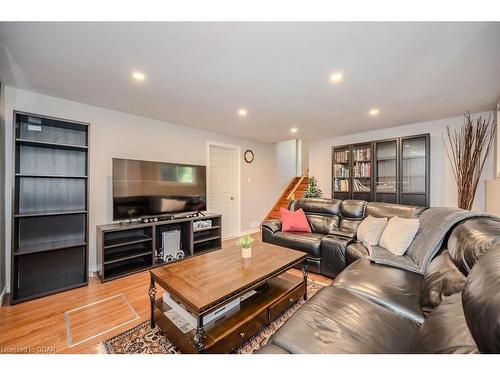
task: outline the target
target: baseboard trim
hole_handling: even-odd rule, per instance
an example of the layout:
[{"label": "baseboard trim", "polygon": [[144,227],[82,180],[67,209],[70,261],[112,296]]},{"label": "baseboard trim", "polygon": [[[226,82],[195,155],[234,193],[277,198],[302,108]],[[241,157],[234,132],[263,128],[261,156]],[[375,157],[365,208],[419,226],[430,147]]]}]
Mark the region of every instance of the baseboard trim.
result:
[{"label": "baseboard trim", "polygon": [[260,227],[256,228],[255,228],[242,232],[241,232],[239,236],[243,236],[244,235],[257,233],[261,231]]},{"label": "baseboard trim", "polygon": [[222,238],[223,241],[228,240],[234,239],[245,235],[259,233],[261,230],[259,226],[258,228],[254,228],[243,232],[240,232],[238,235],[227,237]]}]

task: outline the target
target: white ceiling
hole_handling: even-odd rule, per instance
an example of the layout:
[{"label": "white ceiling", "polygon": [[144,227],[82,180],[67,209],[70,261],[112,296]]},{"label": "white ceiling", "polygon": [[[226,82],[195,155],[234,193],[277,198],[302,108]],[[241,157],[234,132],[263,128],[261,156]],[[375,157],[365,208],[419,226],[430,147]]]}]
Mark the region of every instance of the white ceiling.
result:
[{"label": "white ceiling", "polygon": [[[459,115],[467,110],[478,111],[492,109],[500,94],[500,23],[197,23],[0,23],[0,75],[9,85],[37,92],[180,124],[271,143],[292,138],[289,128],[299,127],[296,137],[312,140]],[[147,80],[141,84],[131,81],[130,74],[135,68],[147,74]],[[344,72],[344,81],[336,86],[329,83],[329,75],[336,70]],[[378,118],[369,117],[368,110],[373,107],[381,108]],[[238,118],[237,111],[241,106],[248,110],[247,118]]]}]

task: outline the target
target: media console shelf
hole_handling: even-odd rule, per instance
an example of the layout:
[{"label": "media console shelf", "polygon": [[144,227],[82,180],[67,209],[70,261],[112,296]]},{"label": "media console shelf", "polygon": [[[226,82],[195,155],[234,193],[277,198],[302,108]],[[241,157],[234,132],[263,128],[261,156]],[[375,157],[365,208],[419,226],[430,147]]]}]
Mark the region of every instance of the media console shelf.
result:
[{"label": "media console shelf", "polygon": [[[97,248],[98,276],[102,282],[108,281],[167,264],[161,260],[158,260],[157,256],[162,245],[162,233],[167,231],[180,230],[181,250],[185,252],[185,257],[197,255],[203,252],[221,249],[222,240],[221,229],[221,215],[215,214],[208,214],[204,216],[200,216],[193,218],[182,218],[148,223],[116,224],[103,225],[97,226]],[[193,230],[193,223],[204,220],[212,220],[212,227]]]}]

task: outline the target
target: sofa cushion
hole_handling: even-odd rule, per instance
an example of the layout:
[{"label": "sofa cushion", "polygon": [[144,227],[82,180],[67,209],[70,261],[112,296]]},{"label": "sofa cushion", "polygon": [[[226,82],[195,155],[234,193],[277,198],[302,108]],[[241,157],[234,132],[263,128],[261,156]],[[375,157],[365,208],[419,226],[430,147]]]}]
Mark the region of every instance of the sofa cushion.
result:
[{"label": "sofa cushion", "polygon": [[329,216],[314,214],[306,214],[306,216],[312,231],[313,232],[321,233],[326,235],[337,231],[338,227],[339,217],[337,216]]},{"label": "sofa cushion", "polygon": [[280,209],[280,213],[282,225],[282,230],[285,232],[311,232],[311,228],[302,208],[295,211],[290,211],[282,207]]},{"label": "sofa cushion", "polygon": [[296,232],[275,232],[272,237],[272,243],[281,246],[301,251],[306,252],[314,258],[319,258],[321,254],[321,240],[325,235],[318,233]]},{"label": "sofa cushion", "polygon": [[316,198],[306,198],[294,200],[289,203],[289,209],[294,211],[302,208],[305,213],[312,213],[324,215],[339,215],[340,211],[340,206],[342,201],[338,199]]},{"label": "sofa cushion", "polygon": [[382,306],[419,323],[423,322],[424,318],[420,305],[420,298],[423,281],[423,276],[416,273],[407,271],[392,267],[373,263],[366,259],[359,259],[344,270],[333,282],[336,287],[348,290],[353,293]]},{"label": "sofa cushion", "polygon": [[341,214],[343,218],[351,218],[362,219],[365,215],[365,211],[367,202],[362,200],[356,200],[348,199],[342,201],[340,206]]},{"label": "sofa cushion", "polygon": [[378,264],[382,264],[387,265],[409,271],[413,272],[418,273],[422,276],[424,274],[415,262],[406,254],[402,256],[398,256],[392,253],[388,250],[380,246],[368,246],[369,248],[370,260]]},{"label": "sofa cushion", "polygon": [[369,252],[367,248],[360,242],[352,242],[347,246],[346,253],[346,264],[348,265],[359,259],[363,258],[364,259],[369,259]]},{"label": "sofa cushion", "polygon": [[481,353],[500,353],[500,347],[500,245],[497,245],[482,256],[474,266],[468,276],[462,295],[462,302],[467,324],[476,343]]},{"label": "sofa cushion", "polygon": [[500,243],[500,221],[492,218],[474,218],[466,221],[456,226],[450,235],[448,241],[448,247],[451,257],[457,266],[467,275],[470,271],[478,259],[486,252],[496,244]]},{"label": "sofa cushion", "polygon": [[368,245],[378,245],[381,236],[387,224],[387,218],[376,218],[370,215],[369,214],[359,225],[357,231],[357,239],[362,242]]},{"label": "sofa cushion", "polygon": [[310,300],[294,313],[270,339],[270,343],[278,346],[291,353],[406,353],[410,350],[412,341],[419,326],[415,322],[343,289],[333,286],[324,288],[314,295]]},{"label": "sofa cushion", "polygon": [[339,225],[339,233],[329,233],[332,234],[339,235],[352,238],[355,238],[358,226],[363,219],[365,214],[365,210],[367,202],[362,200],[348,200],[350,199],[342,201],[341,206],[341,217]]},{"label": "sofa cushion", "polygon": [[385,248],[397,256],[402,256],[406,251],[410,245],[419,229],[419,219],[406,219],[395,216],[389,220],[381,236],[379,246]]},{"label": "sofa cushion", "polygon": [[329,234],[333,234],[351,238],[355,238],[356,237],[357,229],[360,223],[361,223],[361,219],[341,219],[339,226],[338,234],[334,232],[336,231],[333,231]]},{"label": "sofa cushion", "polygon": [[424,313],[429,313],[433,309],[440,304],[444,297],[452,295],[461,292],[465,284],[466,278],[455,265],[450,257],[449,252],[445,250],[438,256],[432,260],[426,272],[424,279],[424,284],[421,296],[421,303]]},{"label": "sofa cushion", "polygon": [[412,353],[431,354],[455,354],[478,353],[478,348],[468,328],[465,318],[462,306],[461,294],[458,293],[451,296],[446,297],[440,305],[432,311],[418,331],[412,349]]},{"label": "sofa cushion", "polygon": [[389,219],[395,216],[403,218],[418,218],[426,209],[426,207],[405,205],[388,203],[375,202],[371,202],[367,204],[366,211],[366,215],[370,215],[376,217],[385,217]]}]

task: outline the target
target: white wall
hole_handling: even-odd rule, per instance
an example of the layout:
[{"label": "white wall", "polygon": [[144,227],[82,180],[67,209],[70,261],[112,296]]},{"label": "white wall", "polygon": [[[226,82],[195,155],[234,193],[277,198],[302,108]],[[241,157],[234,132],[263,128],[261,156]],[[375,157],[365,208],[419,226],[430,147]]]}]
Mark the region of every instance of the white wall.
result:
[{"label": "white wall", "polygon": [[276,144],[276,158],[278,185],[282,192],[294,177],[302,176],[309,167],[309,142],[299,139],[291,139],[293,140],[283,141]]},{"label": "white wall", "polygon": [[495,117],[495,121],[497,125],[497,129],[495,143],[494,147],[495,147],[494,151],[495,155],[495,178],[500,178],[500,127],[499,123],[500,117],[500,100],[499,100],[496,106]]},{"label": "white wall", "polygon": [[[112,164],[112,157],[187,163],[206,165],[207,141],[212,141],[241,146],[241,156],[246,149],[253,149],[255,156],[254,162],[248,165],[241,157],[241,232],[251,230],[252,223],[260,223],[274,203],[279,192],[276,175],[275,146],[238,138],[226,136],[207,131],[187,127],[61,99],[38,94],[23,90],[6,87],[6,138],[5,147],[7,155],[12,155],[13,110],[18,110],[57,117],[82,121],[90,123],[90,229],[90,266],[94,266],[96,261],[95,246],[96,225],[112,222],[112,188],[111,184]],[[7,220],[5,245],[7,250],[7,260],[10,255],[10,220]],[[6,202],[11,202],[11,179],[7,179],[6,188]],[[12,157],[7,157],[6,170],[12,170]],[[10,205],[7,205],[6,217],[11,217]]]},{"label": "white wall", "polygon": [[494,149],[495,161],[495,174],[492,179],[486,182],[486,206],[485,208],[487,212],[500,216],[500,128],[498,124],[500,117],[500,99],[496,106],[495,116],[495,120],[497,125],[497,131],[495,139]]},{"label": "white wall", "polygon": [[[278,186],[280,193],[283,191],[293,178],[297,176],[297,140],[293,139],[288,141],[283,141],[276,144],[276,154],[277,176],[277,180]],[[279,197],[275,197],[276,200]]]},{"label": "white wall", "polygon": [[[4,193],[5,171],[5,147],[0,148],[0,305],[2,300],[2,294],[7,283],[6,277],[8,265],[7,259],[11,258],[6,256],[5,228],[5,216],[4,218],[6,202]],[[0,79],[0,145],[4,145],[5,133],[5,88]]]},{"label": "white wall", "polygon": [[302,175],[309,169],[309,142],[304,140],[300,140],[300,155],[301,155],[300,159],[300,163],[298,167],[299,171],[299,174]]},{"label": "white wall", "polygon": [[[431,177],[430,200],[431,206],[457,206],[457,199],[456,186],[451,166],[445,151],[442,136],[447,125],[454,129],[463,125],[463,116],[440,120],[414,124],[374,131],[361,133],[312,142],[309,146],[310,154],[309,164],[310,168],[310,176],[315,176],[318,180],[318,184],[326,197],[331,196],[331,147],[339,145],[383,139],[417,134],[430,133],[431,153]],[[485,165],[476,196],[473,209],[484,211],[485,207],[485,180],[492,179],[494,172],[494,153],[491,152]],[[488,112],[482,114],[488,116]]]}]

